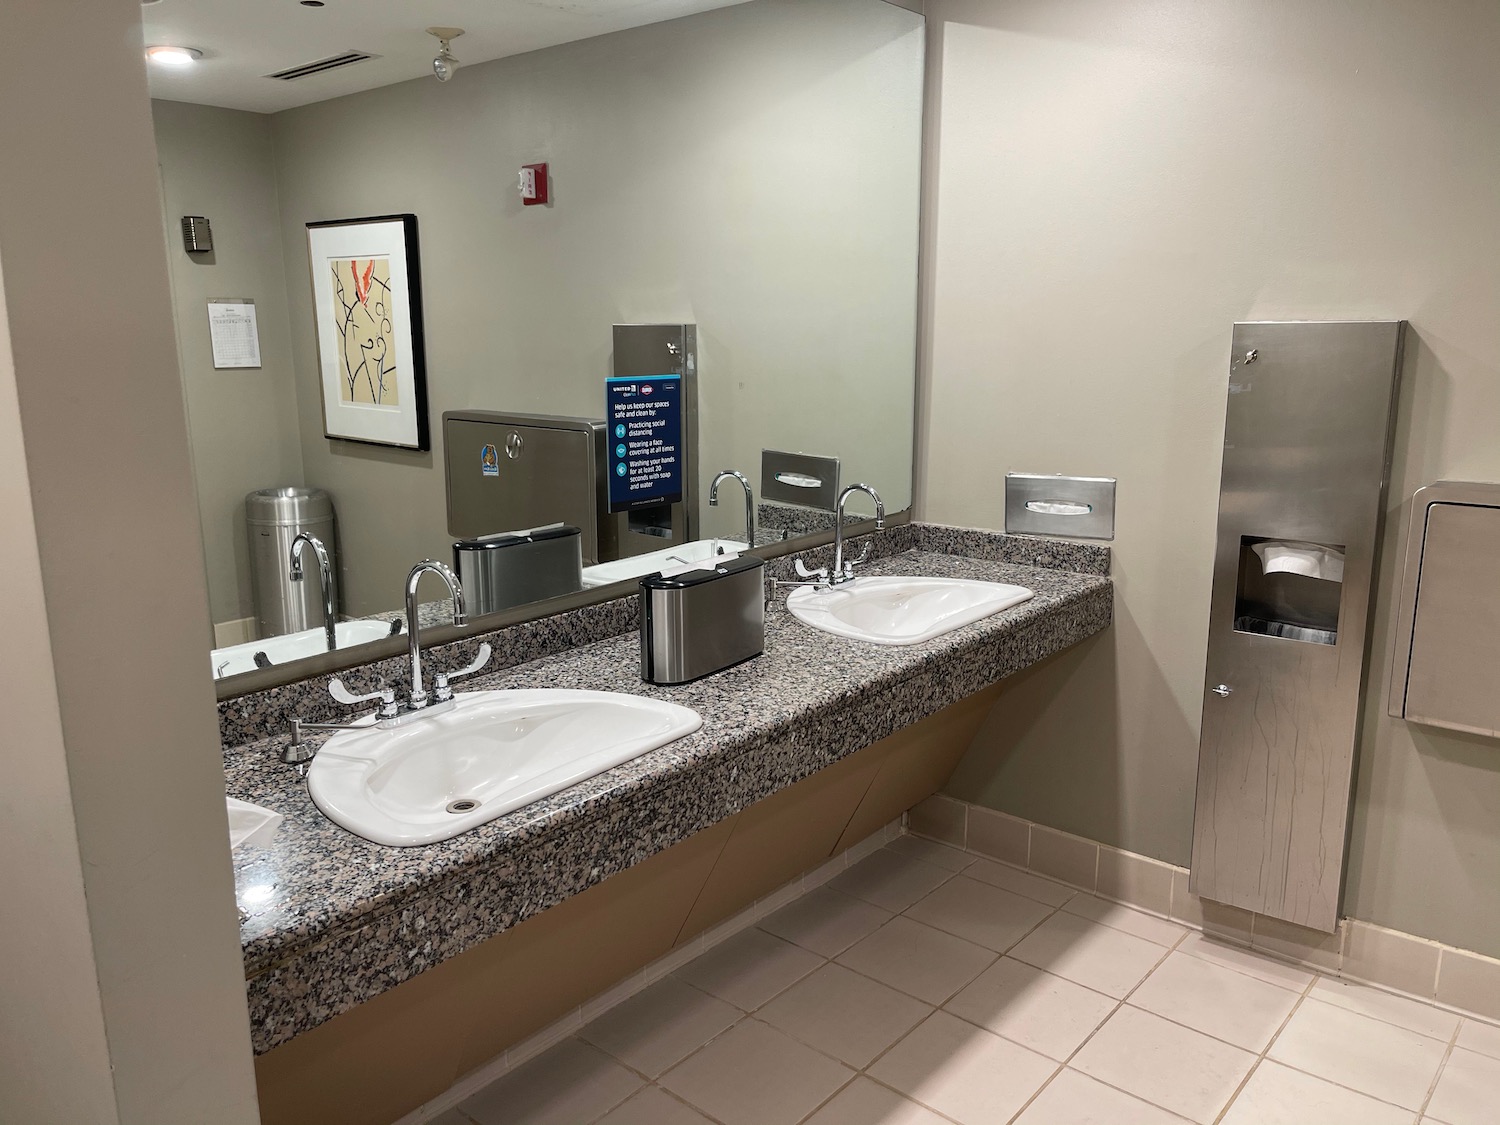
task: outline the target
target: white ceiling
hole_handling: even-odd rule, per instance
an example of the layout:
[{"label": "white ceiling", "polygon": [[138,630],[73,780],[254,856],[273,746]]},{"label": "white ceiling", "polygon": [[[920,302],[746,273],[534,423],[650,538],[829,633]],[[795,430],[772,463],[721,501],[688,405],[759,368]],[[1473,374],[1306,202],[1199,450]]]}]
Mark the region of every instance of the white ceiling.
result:
[{"label": "white ceiling", "polygon": [[[466,33],[452,43],[452,52],[464,64],[476,63],[744,2],[740,0],[327,0],[324,8],[303,7],[298,0],[162,0],[142,5],[144,43],[192,47],[204,52],[198,64],[180,70],[148,65],[152,97],[263,112],[272,112],[429,75],[438,44],[424,29],[433,25],[463,27]],[[289,82],[263,76],[353,49],[381,57]],[[462,69],[453,81],[463,81]]]}]

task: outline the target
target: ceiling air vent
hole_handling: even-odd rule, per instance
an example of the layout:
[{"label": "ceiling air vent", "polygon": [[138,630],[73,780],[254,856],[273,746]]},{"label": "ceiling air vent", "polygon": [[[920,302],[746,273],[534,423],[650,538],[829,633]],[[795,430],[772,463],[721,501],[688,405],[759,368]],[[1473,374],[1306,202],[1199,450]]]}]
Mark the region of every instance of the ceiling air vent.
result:
[{"label": "ceiling air vent", "polygon": [[371,54],[353,50],[349,50],[342,53],[270,74],[265,77],[285,81],[290,81],[351,65],[377,57]]}]

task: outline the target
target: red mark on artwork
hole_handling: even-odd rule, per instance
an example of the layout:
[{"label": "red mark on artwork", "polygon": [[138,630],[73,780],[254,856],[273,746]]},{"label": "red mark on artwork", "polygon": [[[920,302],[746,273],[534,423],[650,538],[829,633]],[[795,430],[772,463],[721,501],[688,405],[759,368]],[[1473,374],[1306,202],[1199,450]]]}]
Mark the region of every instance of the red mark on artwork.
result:
[{"label": "red mark on artwork", "polygon": [[367,305],[371,287],[371,281],[374,263],[373,258],[364,270],[362,278],[356,261],[350,261],[351,271],[357,297],[361,303]]}]

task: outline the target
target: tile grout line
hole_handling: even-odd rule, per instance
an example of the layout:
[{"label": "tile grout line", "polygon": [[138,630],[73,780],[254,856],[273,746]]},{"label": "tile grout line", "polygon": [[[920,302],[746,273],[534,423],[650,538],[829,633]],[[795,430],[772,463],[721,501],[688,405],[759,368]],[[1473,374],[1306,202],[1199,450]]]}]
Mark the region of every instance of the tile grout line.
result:
[{"label": "tile grout line", "polygon": [[[1187,934],[1183,934],[1170,946],[1166,947],[1158,960],[1126,993],[1094,1028],[1057,1067],[1052,1074],[1008,1120],[1013,1125],[1070,1065],[1108,1022],[1126,1006],[1129,999],[1167,960]],[[1078,1071],[1086,1076],[1146,1104],[1156,1105],[1146,1099],[1114,1086],[1082,1071]]]},{"label": "tile grout line", "polygon": [[1259,1053],[1252,1065],[1214,1119],[1214,1125],[1219,1125],[1238,1099],[1269,1054],[1276,1041],[1302,1006],[1321,977],[1315,973],[1302,990],[1293,1006]]},{"label": "tile grout line", "polygon": [[1457,1046],[1457,1041],[1462,1032],[1464,1020],[1460,1019],[1449,1039],[1446,1050],[1430,1083],[1417,1114],[1418,1123],[1426,1116],[1427,1110]]}]

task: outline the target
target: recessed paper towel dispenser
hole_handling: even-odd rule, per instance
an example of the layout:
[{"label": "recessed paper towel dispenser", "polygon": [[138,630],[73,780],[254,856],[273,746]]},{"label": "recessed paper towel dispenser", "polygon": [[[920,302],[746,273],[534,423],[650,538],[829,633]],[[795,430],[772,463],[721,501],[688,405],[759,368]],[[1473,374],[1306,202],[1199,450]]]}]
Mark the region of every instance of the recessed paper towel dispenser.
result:
[{"label": "recessed paper towel dispenser", "polygon": [[1233,338],[1204,689],[1190,890],[1207,898],[1329,932],[1337,925],[1373,575],[1389,465],[1404,322],[1318,323],[1238,323]]},{"label": "recessed paper towel dispenser", "polygon": [[1495,737],[1500,735],[1500,483],[1439,482],[1418,490],[1413,496],[1404,571],[1395,636],[1388,713],[1415,722]]}]

